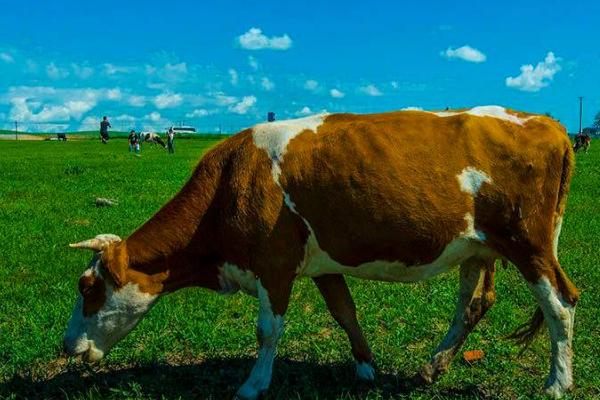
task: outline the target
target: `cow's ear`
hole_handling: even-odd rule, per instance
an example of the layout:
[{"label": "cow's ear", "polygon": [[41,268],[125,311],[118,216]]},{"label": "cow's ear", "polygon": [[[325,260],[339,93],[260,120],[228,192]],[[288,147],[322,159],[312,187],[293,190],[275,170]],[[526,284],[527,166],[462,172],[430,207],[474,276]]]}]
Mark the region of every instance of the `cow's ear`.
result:
[{"label": "cow's ear", "polygon": [[102,262],[104,267],[108,272],[118,288],[124,286],[127,281],[127,275],[129,259],[125,242],[119,242],[107,247],[102,254]]}]

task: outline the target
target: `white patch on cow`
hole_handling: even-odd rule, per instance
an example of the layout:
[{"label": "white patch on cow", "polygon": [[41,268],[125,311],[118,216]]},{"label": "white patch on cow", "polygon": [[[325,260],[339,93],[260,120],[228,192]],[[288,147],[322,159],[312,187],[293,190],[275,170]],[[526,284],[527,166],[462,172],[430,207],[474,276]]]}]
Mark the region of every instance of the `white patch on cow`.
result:
[{"label": "white patch on cow", "polygon": [[260,394],[268,389],[271,380],[273,363],[276,353],[276,346],[283,332],[284,318],[273,313],[268,294],[258,279],[257,284],[257,293],[259,301],[259,313],[257,327],[257,332],[260,347],[257,360],[247,380],[240,388],[237,393],[238,396],[245,399],[256,399]]},{"label": "white patch on cow", "polygon": [[547,277],[543,276],[536,284],[530,284],[530,287],[534,294],[544,314],[545,321],[549,328],[552,345],[552,364],[550,374],[546,382],[546,392],[554,398],[560,398],[573,385],[572,372],[572,342],[575,308],[563,299],[561,295],[552,285]]},{"label": "white patch on cow", "polygon": [[467,227],[461,234],[462,237],[471,239],[476,240],[481,242],[485,241],[486,237],[485,233],[481,231],[475,229],[473,216],[469,213],[467,213],[464,218],[467,223]]},{"label": "white patch on cow", "polygon": [[279,185],[279,177],[281,170],[279,165],[283,159],[288,144],[292,139],[305,130],[316,132],[318,128],[324,121],[328,114],[325,113],[297,119],[277,121],[259,124],[253,127],[253,138],[254,142],[257,147],[265,150],[272,161],[272,172],[275,182]]},{"label": "white patch on cow", "polygon": [[492,183],[492,178],[484,172],[473,167],[470,166],[463,169],[461,173],[457,175],[458,182],[462,191],[471,195],[472,196],[476,196],[480,189],[483,183]]},{"label": "white patch on cow", "polygon": [[534,116],[527,117],[525,118],[521,118],[515,115],[508,113],[504,107],[492,105],[487,106],[481,106],[475,107],[465,111],[448,111],[434,112],[434,114],[440,117],[449,117],[462,114],[467,114],[480,117],[491,117],[499,119],[508,121],[520,125],[522,125],[529,120],[536,117]]},{"label": "white patch on cow", "polygon": [[[65,346],[68,352],[74,355],[85,353],[83,357],[90,361],[96,361],[102,358],[107,351],[117,342],[133,329],[154,303],[158,296],[142,292],[137,284],[129,283],[116,290],[105,279],[106,293],[106,300],[103,306],[94,314],[85,318],[83,314],[83,299],[80,295],[76,303],[64,337]],[[100,274],[96,269],[94,273]]]},{"label": "white patch on cow", "polygon": [[218,279],[221,287],[220,294],[233,294],[240,290],[240,289],[246,293],[256,297],[257,295],[257,279],[253,272],[249,270],[243,270],[235,265],[228,263],[224,263],[219,269]]},{"label": "white patch on cow", "polygon": [[375,371],[373,367],[370,363],[362,362],[357,362],[356,365],[356,371],[358,378],[367,381],[374,381],[375,377]]},{"label": "white patch on cow", "polygon": [[558,259],[558,247],[559,239],[562,227],[563,220],[562,216],[558,216],[555,221],[555,224],[553,238],[553,253],[556,259]]},{"label": "white patch on cow", "polygon": [[298,276],[316,277],[326,274],[343,274],[362,279],[396,282],[414,282],[429,278],[454,267],[473,256],[488,257],[492,254],[490,249],[471,237],[461,235],[448,244],[438,258],[429,264],[415,265],[408,266],[402,262],[380,260],[366,263],[356,266],[349,266],[343,265],[332,259],[319,245],[314,232],[306,220],[304,220],[310,232],[305,248],[305,256],[297,271]]},{"label": "white patch on cow", "polygon": [[297,212],[295,203],[292,201],[289,195],[289,194],[284,192],[284,204],[294,213],[298,215],[301,215]]}]

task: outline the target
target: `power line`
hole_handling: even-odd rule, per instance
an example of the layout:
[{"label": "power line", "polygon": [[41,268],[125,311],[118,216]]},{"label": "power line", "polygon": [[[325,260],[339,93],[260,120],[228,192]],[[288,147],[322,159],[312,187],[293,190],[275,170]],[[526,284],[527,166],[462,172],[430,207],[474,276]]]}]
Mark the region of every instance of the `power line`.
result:
[{"label": "power line", "polygon": [[582,122],[583,104],[583,96],[579,96],[579,134],[583,133],[582,132]]}]

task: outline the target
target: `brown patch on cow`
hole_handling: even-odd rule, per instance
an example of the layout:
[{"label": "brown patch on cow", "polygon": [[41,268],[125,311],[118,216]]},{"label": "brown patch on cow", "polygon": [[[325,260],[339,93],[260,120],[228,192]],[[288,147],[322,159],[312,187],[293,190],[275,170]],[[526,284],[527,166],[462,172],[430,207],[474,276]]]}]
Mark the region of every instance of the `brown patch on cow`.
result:
[{"label": "brown patch on cow", "polygon": [[106,300],[106,288],[104,279],[92,273],[84,275],[80,278],[78,286],[83,299],[83,316],[88,317],[98,312],[104,304]]}]

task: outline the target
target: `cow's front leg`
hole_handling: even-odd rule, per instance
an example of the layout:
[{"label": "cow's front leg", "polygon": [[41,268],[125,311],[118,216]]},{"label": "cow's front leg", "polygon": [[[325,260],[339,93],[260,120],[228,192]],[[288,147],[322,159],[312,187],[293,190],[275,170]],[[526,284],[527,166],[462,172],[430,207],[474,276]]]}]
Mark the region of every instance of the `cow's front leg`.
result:
[{"label": "cow's front leg", "polygon": [[486,261],[471,260],[460,267],[460,293],[455,315],[451,327],[442,342],[436,350],[429,364],[425,365],[417,378],[423,383],[432,383],[439,375],[447,370],[451,361],[468,335],[495,301],[494,280],[494,260]]},{"label": "cow's front leg", "polygon": [[284,315],[288,305],[291,288],[291,283],[287,284],[283,284],[275,290],[269,290],[263,286],[259,278],[257,282],[257,295],[259,302],[259,310],[256,333],[259,347],[257,360],[248,378],[238,391],[236,395],[236,399],[250,400],[258,398],[261,394],[267,390],[271,382],[273,362],[276,355],[276,346],[283,332],[284,322]]}]

